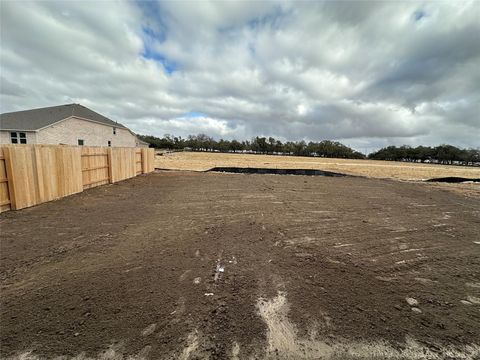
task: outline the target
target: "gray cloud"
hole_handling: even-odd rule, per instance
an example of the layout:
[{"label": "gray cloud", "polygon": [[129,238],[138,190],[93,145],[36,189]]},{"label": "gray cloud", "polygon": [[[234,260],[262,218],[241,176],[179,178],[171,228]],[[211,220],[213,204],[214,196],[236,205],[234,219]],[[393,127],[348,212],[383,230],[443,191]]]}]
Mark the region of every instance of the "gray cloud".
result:
[{"label": "gray cloud", "polygon": [[[180,2],[23,2],[1,1],[0,104],[1,112],[71,102],[79,102],[121,122],[138,132],[159,135],[171,133],[185,136],[190,133],[206,132],[216,137],[247,138],[256,135],[272,135],[287,140],[304,140],[338,139],[363,151],[391,144],[436,144],[446,142],[465,147],[478,147],[480,90],[480,44],[477,39],[480,30],[478,2],[327,2],[205,2],[184,4]],[[194,117],[187,115],[192,112],[201,114]]]}]

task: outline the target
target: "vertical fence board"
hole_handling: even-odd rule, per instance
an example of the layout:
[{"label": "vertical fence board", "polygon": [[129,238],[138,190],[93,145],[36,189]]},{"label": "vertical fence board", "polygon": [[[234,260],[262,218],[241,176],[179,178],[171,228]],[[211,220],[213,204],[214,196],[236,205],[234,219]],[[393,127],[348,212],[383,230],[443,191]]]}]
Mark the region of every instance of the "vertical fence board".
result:
[{"label": "vertical fence board", "polygon": [[13,167],[11,159],[10,149],[6,147],[3,150],[5,162],[5,167],[7,178],[9,194],[10,201],[10,205],[11,209],[16,209],[15,204],[16,204],[15,191],[15,184],[13,180]]},{"label": "vertical fence board", "polygon": [[142,153],[142,149],[136,149],[135,156],[135,162],[136,174],[142,174],[143,172],[143,168]]},{"label": "vertical fence board", "polygon": [[0,212],[7,211],[11,209],[10,202],[11,204],[10,198],[7,172],[6,169],[6,164],[5,159],[4,152],[3,148],[0,148]]},{"label": "vertical fence board", "polygon": [[155,169],[155,153],[153,148],[149,148],[148,150],[147,148],[148,153],[148,157],[149,161],[148,171],[149,173],[154,171]]},{"label": "vertical fence board", "polygon": [[52,192],[50,185],[50,181],[44,184],[43,177],[44,179],[43,171],[45,166],[48,173],[48,167],[51,166],[50,163],[52,161],[42,161],[42,155],[45,155],[45,159],[49,154],[43,154],[41,153],[44,148],[37,146],[39,147],[33,147],[32,149],[34,157],[33,165],[37,175],[37,179],[38,183],[36,187],[36,193],[38,202],[44,202],[49,200]]},{"label": "vertical fence board", "polygon": [[108,171],[109,183],[113,183],[113,167],[112,152],[112,148],[109,147],[107,150],[107,155]]}]

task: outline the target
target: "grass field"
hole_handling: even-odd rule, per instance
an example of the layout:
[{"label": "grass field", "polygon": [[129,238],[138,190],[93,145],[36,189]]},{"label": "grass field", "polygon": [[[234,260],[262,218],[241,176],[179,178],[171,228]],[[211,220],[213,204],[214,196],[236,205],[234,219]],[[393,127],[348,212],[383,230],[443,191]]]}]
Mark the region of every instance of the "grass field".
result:
[{"label": "grass field", "polygon": [[209,153],[180,152],[156,157],[155,166],[162,169],[204,171],[216,167],[249,167],[295,169],[313,169],[331,171],[354,175],[365,176],[375,178],[391,178],[403,180],[420,180],[452,176],[470,178],[480,178],[480,168],[460,166],[451,166],[431,164],[408,163],[368,160],[337,159],[287,156],[260,155],[240,154]]}]

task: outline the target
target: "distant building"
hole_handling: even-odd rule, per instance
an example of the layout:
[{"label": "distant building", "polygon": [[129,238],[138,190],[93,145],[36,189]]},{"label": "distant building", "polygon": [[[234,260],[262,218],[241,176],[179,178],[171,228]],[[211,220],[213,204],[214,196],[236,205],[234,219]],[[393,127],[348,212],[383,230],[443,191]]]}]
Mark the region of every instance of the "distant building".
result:
[{"label": "distant building", "polygon": [[54,144],[123,147],[149,147],[148,143],[142,141],[128,128],[79,104],[69,104],[64,105],[0,114],[0,144]]}]

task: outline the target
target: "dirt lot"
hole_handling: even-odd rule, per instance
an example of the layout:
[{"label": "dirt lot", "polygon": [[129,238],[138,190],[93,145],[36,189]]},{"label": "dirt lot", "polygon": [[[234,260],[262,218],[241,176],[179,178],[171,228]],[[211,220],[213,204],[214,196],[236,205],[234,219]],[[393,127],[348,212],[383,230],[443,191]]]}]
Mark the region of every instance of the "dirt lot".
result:
[{"label": "dirt lot", "polygon": [[457,166],[382,161],[364,160],[318,158],[306,157],[236,154],[180,152],[167,154],[156,157],[156,167],[165,169],[203,171],[215,167],[229,166],[234,167],[250,167],[296,169],[313,169],[331,171],[354,175],[365,176],[375,178],[391,178],[403,180],[420,180],[443,177],[451,177],[480,178],[480,168]]},{"label": "dirt lot", "polygon": [[1,356],[28,359],[62,357],[68,358],[137,359],[480,359],[480,199],[446,191],[427,184],[374,179],[180,172],[162,172],[92,189],[64,199],[15,212],[0,214],[1,239]]}]

